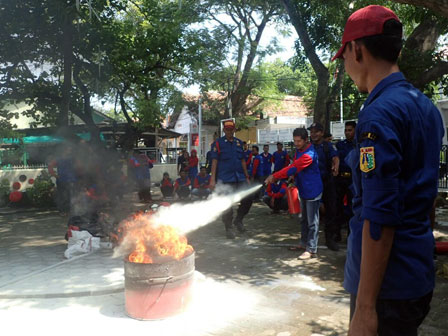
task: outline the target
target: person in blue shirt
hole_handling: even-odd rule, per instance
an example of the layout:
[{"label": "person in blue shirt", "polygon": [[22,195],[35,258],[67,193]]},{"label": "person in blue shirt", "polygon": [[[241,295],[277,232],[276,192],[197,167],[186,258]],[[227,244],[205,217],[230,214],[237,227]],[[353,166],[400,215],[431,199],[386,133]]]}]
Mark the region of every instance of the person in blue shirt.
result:
[{"label": "person in blue shirt", "polygon": [[251,157],[252,151],[252,150],[248,148],[248,145],[246,141],[244,141],[243,144],[243,149],[244,157],[246,162],[246,164]]},{"label": "person in blue shirt", "polygon": [[201,166],[200,171],[200,172],[195,178],[193,184],[193,188],[191,193],[195,198],[200,199],[205,199],[209,196],[211,192],[210,187],[210,175],[208,174],[205,166]]},{"label": "person in blue shirt", "polygon": [[288,210],[288,202],[286,196],[287,185],[285,180],[280,180],[276,182],[267,185],[265,194],[263,197],[263,202],[267,205],[272,209],[272,214],[279,214],[281,210]]},{"label": "person in blue shirt", "polygon": [[294,249],[306,249],[298,258],[304,260],[317,257],[318,242],[319,234],[319,208],[323,190],[322,182],[318,165],[318,157],[313,145],[308,142],[308,133],[306,129],[302,128],[296,128],[293,132],[293,138],[296,149],[294,159],[292,164],[275,173],[267,178],[265,182],[267,185],[281,179],[289,179],[294,177],[299,193],[302,215],[300,220],[301,228],[301,244]]},{"label": "person in blue shirt", "polygon": [[[212,190],[218,182],[228,185],[232,191],[247,186],[250,182],[243,151],[243,142],[234,136],[235,128],[235,123],[231,120],[226,120],[223,124],[224,136],[217,139],[212,145],[212,164],[210,184]],[[235,234],[233,228],[234,225],[240,233],[246,232],[243,222],[243,218],[249,211],[252,204],[253,195],[250,195],[241,200],[235,219],[233,221],[233,211],[231,206],[227,211],[223,213],[222,219],[224,223],[226,231],[226,237],[229,239],[235,239]]]},{"label": "person in blue shirt", "polygon": [[190,190],[191,182],[189,178],[188,177],[187,171],[181,169],[180,173],[180,177],[176,179],[174,186],[174,190],[180,200],[187,200],[190,196]]},{"label": "person in blue shirt", "polygon": [[408,82],[400,71],[397,62],[402,45],[402,25],[395,13],[389,9],[381,6],[371,5],[358,10],[348,18],[342,40],[342,46],[332,59],[343,58],[346,72],[351,78],[360,92],[369,94],[359,114],[355,138],[357,148],[348,155],[353,177],[353,216],[351,220],[345,269],[344,287],[351,295],[351,320],[348,335],[417,335],[417,329],[429,311],[435,280],[435,273],[433,261],[434,239],[431,229],[429,215],[437,193],[439,158],[444,128],[440,113],[430,100]]},{"label": "person in blue shirt", "polygon": [[310,130],[310,136],[318,157],[318,163],[323,185],[323,192],[322,201],[324,205],[325,211],[324,219],[325,223],[325,232],[326,246],[331,250],[337,251],[339,249],[338,244],[336,241],[338,230],[336,219],[336,189],[334,177],[338,175],[339,159],[336,151],[331,143],[324,140],[324,126],[318,122],[314,122],[308,129]]},{"label": "person in blue shirt", "polygon": [[[341,242],[341,228],[347,226],[349,220],[352,216],[352,193],[350,189],[352,182],[352,176],[351,169],[345,161],[347,156],[355,147],[354,137],[355,135],[356,121],[347,121],[345,124],[344,132],[346,139],[337,142],[336,147],[339,159],[339,175],[335,178],[336,186],[336,216],[337,230],[335,238],[336,242]],[[348,204],[345,207],[344,203],[344,198]]]},{"label": "person in blue shirt", "polygon": [[276,172],[280,170],[289,165],[290,161],[290,159],[289,155],[286,150],[283,150],[283,144],[279,142],[277,144],[277,151],[273,153],[272,157],[272,161],[274,164],[274,172]]},{"label": "person in blue shirt", "polygon": [[136,148],[129,160],[130,166],[133,170],[133,174],[138,188],[138,194],[140,201],[145,202],[149,202],[152,200],[151,193],[151,188],[150,171],[153,167],[153,163],[144,153],[140,153]]},{"label": "person in blue shirt", "polygon": [[272,158],[272,154],[269,153],[269,145],[264,145],[263,148],[263,152],[261,155],[262,160],[260,163],[262,167],[262,173],[265,178],[266,178],[271,174],[272,170],[272,162],[273,162]]},{"label": "person in blue shirt", "polygon": [[[72,199],[75,195],[75,186],[79,179],[75,170],[75,160],[73,156],[73,150],[71,146],[64,146],[61,157],[51,161],[48,165],[48,170],[50,175],[56,178],[57,192],[57,199],[56,204],[61,215],[65,216],[70,212]],[[57,167],[57,172],[53,169]]]}]

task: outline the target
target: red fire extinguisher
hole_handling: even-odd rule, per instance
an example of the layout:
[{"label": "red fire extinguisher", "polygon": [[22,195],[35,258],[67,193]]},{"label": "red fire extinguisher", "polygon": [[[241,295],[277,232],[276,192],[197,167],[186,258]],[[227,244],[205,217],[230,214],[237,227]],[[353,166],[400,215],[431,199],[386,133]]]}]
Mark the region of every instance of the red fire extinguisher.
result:
[{"label": "red fire extinguisher", "polygon": [[441,254],[448,253],[448,242],[436,242],[436,252],[437,254]]},{"label": "red fire extinguisher", "polygon": [[301,212],[300,203],[298,195],[298,189],[292,184],[290,184],[287,188],[286,192],[288,204],[289,213],[292,214],[298,214]]}]

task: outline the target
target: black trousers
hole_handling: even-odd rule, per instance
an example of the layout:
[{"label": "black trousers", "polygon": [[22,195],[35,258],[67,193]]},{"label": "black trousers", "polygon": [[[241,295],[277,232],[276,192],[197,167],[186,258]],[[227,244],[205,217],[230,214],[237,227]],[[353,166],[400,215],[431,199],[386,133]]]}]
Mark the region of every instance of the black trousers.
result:
[{"label": "black trousers", "polygon": [[338,232],[338,226],[336,220],[336,190],[333,176],[322,178],[323,186],[323,192],[322,199],[325,209],[324,224],[325,222],[325,234],[326,240],[334,240],[334,239]]},{"label": "black trousers", "polygon": [[161,191],[163,195],[163,197],[172,197],[174,192],[174,187],[172,186],[161,186]]},{"label": "black trousers", "polygon": [[[352,210],[352,200],[353,196],[349,186],[352,184],[352,180],[351,176],[347,177],[338,176],[335,178],[336,186],[336,219],[337,227],[336,229],[340,232],[341,227],[347,225],[350,219],[353,215]],[[344,205],[344,196],[347,195],[347,209]]]},{"label": "black trousers", "polygon": [[[432,298],[433,292],[431,292],[417,299],[401,300],[378,299],[377,301],[376,308],[378,316],[378,336],[417,336],[417,332],[418,328],[430,310],[430,303]],[[350,295],[350,321],[352,320],[356,305],[356,295]]]},{"label": "black trousers", "polygon": [[178,190],[176,192],[180,199],[184,199],[189,197],[190,195],[190,188],[187,186],[180,186]]},{"label": "black trousers", "polygon": [[57,187],[57,197],[56,201],[57,207],[60,212],[69,212],[71,209],[71,199],[73,198],[74,188],[74,183],[70,182],[60,181],[62,180],[57,179],[56,183]]},{"label": "black trousers", "polygon": [[275,206],[271,207],[271,197],[270,197],[266,195],[263,198],[264,203],[268,205],[271,209],[277,212],[277,211],[284,210],[288,210],[288,203],[286,197],[287,196],[285,196],[281,198],[276,198],[274,201],[274,205]]},{"label": "black trousers", "polygon": [[[235,219],[233,222],[233,211],[232,206],[222,214],[222,220],[225,226],[226,230],[231,229],[234,223],[239,224],[237,223],[242,223],[243,218],[249,211],[252,205],[254,194],[247,196],[241,200],[237,210],[237,214]],[[230,192],[236,192],[239,190],[243,189],[249,185],[245,182],[240,182],[236,183],[223,183],[231,188]]]}]

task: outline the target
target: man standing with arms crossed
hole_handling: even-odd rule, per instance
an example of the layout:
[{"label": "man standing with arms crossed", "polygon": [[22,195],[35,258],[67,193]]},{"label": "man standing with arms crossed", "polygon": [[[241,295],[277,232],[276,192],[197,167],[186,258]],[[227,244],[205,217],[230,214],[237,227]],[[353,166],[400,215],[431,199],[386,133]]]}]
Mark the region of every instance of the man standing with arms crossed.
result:
[{"label": "man standing with arms crossed", "polygon": [[[234,191],[248,185],[250,182],[243,150],[243,142],[239,139],[234,137],[235,123],[231,120],[226,120],[223,124],[224,136],[217,139],[212,145],[212,153],[211,155],[212,163],[210,183],[210,188],[213,189],[218,181],[227,185]],[[243,218],[249,211],[252,204],[253,195],[242,199],[238,208],[236,219],[232,222],[233,216],[232,206],[221,216],[224,223],[226,231],[226,237],[229,239],[235,239],[235,234],[233,228],[234,225],[240,233],[244,233],[246,230],[243,225]]]},{"label": "man standing with arms crossed", "polygon": [[353,207],[354,215],[350,222],[351,232],[349,236],[344,286],[351,294],[351,321],[348,335],[352,336],[375,335],[417,335],[417,329],[429,311],[435,281],[433,259],[434,239],[430,226],[429,214],[437,192],[439,154],[444,131],[440,114],[429,99],[407,82],[396,63],[402,46],[402,26],[396,14],[385,7],[373,5],[361,9],[352,14],[347,21],[342,40],[342,46],[332,59],[343,58],[347,72],[359,90],[369,94],[359,114],[356,136],[357,147],[349,155],[350,165],[352,169],[354,190]]}]

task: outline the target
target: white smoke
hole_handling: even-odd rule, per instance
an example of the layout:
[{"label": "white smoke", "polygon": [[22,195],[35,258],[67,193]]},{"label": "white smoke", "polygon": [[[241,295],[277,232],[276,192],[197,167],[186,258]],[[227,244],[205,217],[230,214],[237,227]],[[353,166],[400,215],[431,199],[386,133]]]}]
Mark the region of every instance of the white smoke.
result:
[{"label": "white smoke", "polygon": [[218,185],[214,193],[209,199],[186,204],[175,203],[169,207],[161,207],[152,218],[152,222],[157,225],[168,225],[177,229],[180,234],[184,235],[212,222],[217,219],[220,215],[234,204],[240,201],[247,196],[256,192],[262,185],[257,185],[247,189],[231,193],[230,187],[226,185]]}]

